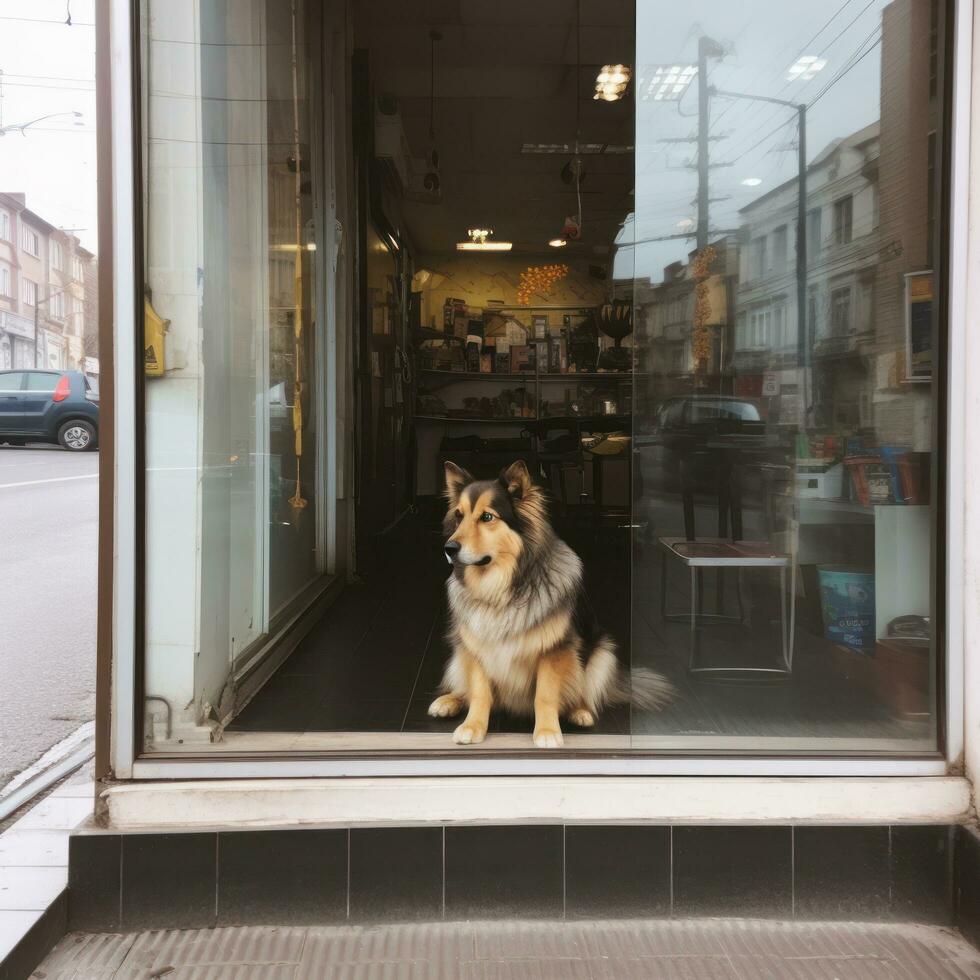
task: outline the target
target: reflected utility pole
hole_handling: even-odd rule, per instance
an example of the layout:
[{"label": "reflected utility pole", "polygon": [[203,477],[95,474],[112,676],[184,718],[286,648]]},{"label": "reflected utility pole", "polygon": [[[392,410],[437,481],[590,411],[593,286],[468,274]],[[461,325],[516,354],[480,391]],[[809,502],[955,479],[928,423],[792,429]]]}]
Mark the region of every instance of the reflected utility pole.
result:
[{"label": "reflected utility pole", "polygon": [[798,194],[796,252],[798,343],[798,362],[801,373],[800,395],[801,399],[801,423],[804,430],[809,428],[812,396],[811,363],[807,311],[807,195],[806,133],[807,117],[807,105],[772,97],[727,91],[709,87],[710,94],[724,98],[772,103],[795,110],[798,118]]},{"label": "reflected utility pole", "polygon": [[722,46],[705,34],[698,39],[698,106],[697,165],[698,177],[697,200],[697,224],[696,247],[699,252],[707,247],[709,239],[709,173],[710,169],[709,150],[710,105],[709,98],[711,91],[708,82],[708,57],[721,58],[725,52]]}]

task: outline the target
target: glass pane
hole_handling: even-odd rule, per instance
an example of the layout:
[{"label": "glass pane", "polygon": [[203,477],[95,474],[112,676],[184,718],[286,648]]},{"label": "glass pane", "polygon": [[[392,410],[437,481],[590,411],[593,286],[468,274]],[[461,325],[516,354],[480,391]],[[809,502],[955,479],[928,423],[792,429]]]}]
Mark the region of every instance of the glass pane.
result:
[{"label": "glass pane", "polygon": [[240,696],[238,676],[276,627],[276,619],[322,572],[318,519],[315,333],[312,126],[318,90],[317,4],[268,0],[146,0],[142,7],[144,86],[146,538],[145,645],[146,738],[153,743],[200,739],[210,725],[228,720]]},{"label": "glass pane", "polygon": [[666,712],[632,711],[633,745],[805,751],[848,750],[916,751],[936,749],[937,652],[934,638],[935,390],[938,380],[937,280],[934,269],[935,141],[942,111],[935,82],[937,1],[898,0],[820,5],[794,0],[755,0],[731,6],[700,0],[680,7],[643,0],[637,4],[636,179],[631,272],[636,328],[634,516],[632,662],[667,672],[679,693]]}]

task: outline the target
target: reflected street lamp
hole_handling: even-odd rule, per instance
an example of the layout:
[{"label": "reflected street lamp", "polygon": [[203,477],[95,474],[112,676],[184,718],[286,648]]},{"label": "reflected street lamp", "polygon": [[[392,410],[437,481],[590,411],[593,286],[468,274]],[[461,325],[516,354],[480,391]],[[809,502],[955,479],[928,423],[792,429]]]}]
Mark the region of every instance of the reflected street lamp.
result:
[{"label": "reflected street lamp", "polygon": [[807,238],[806,234],[807,194],[806,133],[807,105],[773,97],[720,90],[712,86],[709,94],[723,98],[763,102],[779,105],[796,111],[798,118],[798,205],[797,228],[797,286],[798,356],[802,377],[801,391],[802,403],[802,427],[807,428],[812,407],[810,403],[812,387],[807,317]]},{"label": "reflected street lamp", "polygon": [[0,127],[0,137],[14,131],[20,131],[22,135],[26,135],[26,130],[37,123],[50,119],[71,116],[76,119],[75,125],[83,125],[79,121],[82,117],[82,113],[78,111],[73,111],[54,113],[42,116],[21,124],[11,124]]}]

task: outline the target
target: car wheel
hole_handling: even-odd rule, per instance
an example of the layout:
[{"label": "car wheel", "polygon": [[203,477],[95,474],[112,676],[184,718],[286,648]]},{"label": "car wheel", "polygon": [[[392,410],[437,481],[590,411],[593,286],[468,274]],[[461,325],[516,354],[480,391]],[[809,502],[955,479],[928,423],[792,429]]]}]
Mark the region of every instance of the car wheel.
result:
[{"label": "car wheel", "polygon": [[97,442],[95,428],[89,422],[82,420],[66,422],[58,431],[58,443],[67,450],[79,452],[95,449]]}]

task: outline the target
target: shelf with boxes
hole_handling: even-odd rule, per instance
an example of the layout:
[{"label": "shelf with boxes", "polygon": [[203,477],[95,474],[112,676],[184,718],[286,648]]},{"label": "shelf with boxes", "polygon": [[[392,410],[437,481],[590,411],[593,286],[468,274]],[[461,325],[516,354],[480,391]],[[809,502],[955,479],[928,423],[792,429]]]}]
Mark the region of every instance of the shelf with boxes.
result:
[{"label": "shelf with boxes", "polygon": [[[546,307],[508,309],[498,305],[475,311],[447,299],[442,330],[430,327],[417,330],[418,376],[416,421],[458,422],[491,421],[530,421],[547,418],[628,415],[631,409],[632,377],[627,360],[625,369],[603,370],[598,367],[602,353],[596,325],[600,311],[584,307]],[[565,387],[559,396],[554,389],[559,383]]]}]

